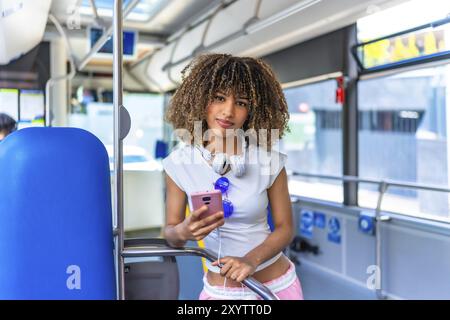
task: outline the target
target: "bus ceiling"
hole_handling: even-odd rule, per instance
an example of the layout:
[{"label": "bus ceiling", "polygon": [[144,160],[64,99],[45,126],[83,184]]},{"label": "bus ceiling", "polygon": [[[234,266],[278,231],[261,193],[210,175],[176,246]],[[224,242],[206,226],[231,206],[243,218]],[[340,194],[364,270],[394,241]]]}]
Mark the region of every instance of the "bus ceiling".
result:
[{"label": "bus ceiling", "polygon": [[[124,10],[124,31],[129,32],[130,46],[130,54],[124,54],[124,61],[127,73],[145,84],[147,89],[155,91],[171,91],[180,83],[180,72],[195,54],[207,51],[224,52],[240,55],[263,56],[293,45],[352,24],[358,19],[368,14],[368,7],[375,5],[380,9],[402,2],[398,0],[352,0],[341,2],[322,0],[285,0],[281,1],[259,0],[127,0],[123,2]],[[60,37],[55,26],[48,18],[49,11],[64,26],[69,40],[77,71],[112,72],[112,55],[108,50],[107,35],[111,33],[112,11],[113,0],[44,0],[40,1],[24,0],[19,2],[0,0],[2,11],[0,18],[0,36],[7,45],[0,47],[0,64],[6,64],[29,51],[43,40],[51,41]],[[19,38],[14,30],[25,30]]]}]

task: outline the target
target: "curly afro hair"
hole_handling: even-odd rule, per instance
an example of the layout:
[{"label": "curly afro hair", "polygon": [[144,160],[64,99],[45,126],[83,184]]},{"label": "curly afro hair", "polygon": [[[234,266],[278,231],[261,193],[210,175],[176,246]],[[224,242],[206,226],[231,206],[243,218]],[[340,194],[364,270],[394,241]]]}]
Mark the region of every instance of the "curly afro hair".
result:
[{"label": "curly afro hair", "polygon": [[203,54],[192,60],[182,71],[182,82],[171,99],[166,115],[166,120],[173,125],[174,129],[184,129],[191,133],[191,140],[187,143],[192,143],[194,138],[194,123],[202,120],[202,134],[207,130],[206,117],[206,108],[213,100],[216,93],[220,91],[226,94],[232,94],[249,97],[249,115],[242,129],[247,132],[250,128],[258,132],[262,129],[267,130],[267,141],[258,140],[258,145],[270,148],[273,142],[272,129],[278,129],[278,139],[286,132],[289,118],[288,107],[280,84],[270,66],[261,59],[249,57],[238,57],[227,54]]}]

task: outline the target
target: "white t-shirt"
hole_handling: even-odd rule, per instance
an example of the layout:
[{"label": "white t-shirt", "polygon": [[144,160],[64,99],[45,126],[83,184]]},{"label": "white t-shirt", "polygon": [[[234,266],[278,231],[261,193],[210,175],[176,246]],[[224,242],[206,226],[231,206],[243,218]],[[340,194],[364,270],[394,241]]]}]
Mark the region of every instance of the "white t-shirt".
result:
[{"label": "white t-shirt", "polygon": [[[241,257],[245,255],[264,241],[271,232],[267,222],[268,204],[267,190],[273,183],[285,164],[287,156],[275,150],[266,151],[259,147],[250,145],[247,150],[246,159],[246,173],[240,177],[236,177],[230,169],[224,176],[231,182],[226,197],[232,202],[234,210],[231,216],[225,219],[225,224],[220,227],[221,249],[221,257],[228,256],[236,256]],[[214,190],[214,182],[222,176],[217,174],[203,157],[199,149],[190,145],[185,145],[175,149],[170,155],[163,160],[163,166],[165,171],[178,186],[182,190],[188,195],[189,209],[193,211],[190,194],[196,192]],[[205,248],[210,250],[217,255],[219,247],[219,234],[217,228],[204,238]],[[274,263],[281,256],[282,252],[258,266],[256,272]],[[211,265],[208,260],[206,263],[208,270],[219,273],[219,268]]]}]

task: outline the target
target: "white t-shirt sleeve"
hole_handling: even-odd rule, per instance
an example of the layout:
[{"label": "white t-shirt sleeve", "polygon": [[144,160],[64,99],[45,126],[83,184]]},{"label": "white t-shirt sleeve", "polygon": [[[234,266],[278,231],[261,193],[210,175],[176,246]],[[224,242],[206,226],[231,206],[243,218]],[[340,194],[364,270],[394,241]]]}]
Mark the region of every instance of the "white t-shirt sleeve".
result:
[{"label": "white t-shirt sleeve", "polygon": [[182,191],[185,191],[181,183],[178,172],[181,168],[181,164],[179,163],[177,164],[174,160],[175,154],[172,152],[169,156],[164,159],[163,158],[162,164],[164,169],[166,173]]},{"label": "white t-shirt sleeve", "polygon": [[267,189],[268,189],[272,186],[279,174],[285,166],[287,159],[287,155],[283,153],[273,150],[271,151],[270,162],[270,168],[269,185],[268,183]]}]

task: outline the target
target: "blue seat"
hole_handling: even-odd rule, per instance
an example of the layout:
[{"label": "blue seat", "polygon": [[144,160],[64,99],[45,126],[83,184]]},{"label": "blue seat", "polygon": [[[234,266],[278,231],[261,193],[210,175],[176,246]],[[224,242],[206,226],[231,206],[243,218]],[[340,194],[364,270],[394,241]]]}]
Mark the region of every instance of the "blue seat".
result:
[{"label": "blue seat", "polygon": [[72,128],[27,128],[13,133],[0,144],[0,299],[116,299],[116,287],[114,267],[110,178],[107,152],[101,142],[92,134],[84,130]]}]

